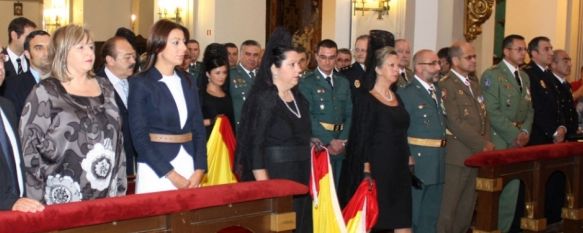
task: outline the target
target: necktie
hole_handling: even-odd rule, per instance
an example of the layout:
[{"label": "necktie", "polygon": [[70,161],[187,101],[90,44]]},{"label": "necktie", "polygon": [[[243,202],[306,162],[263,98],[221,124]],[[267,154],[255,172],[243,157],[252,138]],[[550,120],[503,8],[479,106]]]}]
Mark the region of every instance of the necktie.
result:
[{"label": "necktie", "polygon": [[404,81],[405,80],[407,83],[408,81],[408,80],[406,76],[405,72],[403,72],[400,74]]},{"label": "necktie", "polygon": [[332,82],[331,77],[327,77],[325,78],[328,83],[329,84],[332,89],[333,87],[333,86]]},{"label": "necktie", "polygon": [[255,77],[255,74],[252,70],[251,72],[250,70],[249,75],[251,78],[252,79],[256,78]]},{"label": "necktie", "polygon": [[[19,187],[17,177],[16,168],[16,164],[13,153],[12,147],[9,139],[7,135],[5,127],[3,122],[4,121],[0,121],[0,146],[5,159],[7,164],[8,164],[8,169],[10,173],[12,176],[13,184],[17,192],[19,193]],[[2,118],[0,118],[0,120],[2,120]]]},{"label": "necktie", "polygon": [[23,69],[21,61],[23,61],[19,58],[16,59],[17,65],[17,75],[21,74],[22,72],[23,74]]},{"label": "necktie", "polygon": [[521,94],[523,90],[523,89],[520,77],[519,76],[518,70],[517,69],[514,73],[515,78],[517,83],[520,88]]},{"label": "necktie", "polygon": [[429,91],[429,95],[430,93],[431,97],[435,103],[438,108],[439,108],[437,97],[435,91],[433,84],[431,87],[430,85]]},{"label": "necktie", "polygon": [[464,77],[463,80],[464,85],[466,85],[467,86],[469,90],[472,95],[473,96],[474,96],[473,92],[471,88],[471,83],[469,78],[468,77]]}]

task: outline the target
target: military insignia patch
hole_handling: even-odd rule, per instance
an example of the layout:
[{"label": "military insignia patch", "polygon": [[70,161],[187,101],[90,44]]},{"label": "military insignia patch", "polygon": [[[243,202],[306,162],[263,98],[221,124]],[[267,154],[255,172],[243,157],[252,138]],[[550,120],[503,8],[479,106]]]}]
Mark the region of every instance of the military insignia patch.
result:
[{"label": "military insignia patch", "polygon": [[354,83],[355,88],[360,88],[361,85],[360,80],[355,80]]},{"label": "military insignia patch", "polygon": [[491,85],[491,80],[488,78],[486,78],[484,82],[484,86],[487,88],[489,88]]}]

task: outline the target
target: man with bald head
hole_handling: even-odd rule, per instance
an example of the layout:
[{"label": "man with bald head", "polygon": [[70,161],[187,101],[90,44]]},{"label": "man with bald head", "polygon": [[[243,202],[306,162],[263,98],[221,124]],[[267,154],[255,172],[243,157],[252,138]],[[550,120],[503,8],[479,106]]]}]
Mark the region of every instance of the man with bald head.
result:
[{"label": "man with bald head", "polygon": [[436,53],[430,50],[420,50],[414,55],[413,59],[415,74],[411,77],[410,84],[399,88],[397,92],[401,98],[406,109],[410,116],[410,122],[408,132],[408,142],[411,155],[409,164],[414,164],[414,173],[424,184],[420,186],[412,189],[413,215],[413,233],[435,233],[441,204],[445,165],[444,161],[445,151],[445,122],[441,101],[441,92],[438,87],[433,84],[433,79],[438,75],[440,70],[439,59]]},{"label": "man with bald head", "polygon": [[472,75],[476,70],[476,53],[472,45],[464,41],[458,41],[452,45],[447,53],[450,57],[452,67],[446,75],[438,84],[442,92],[442,99],[446,114],[447,132],[447,140],[445,162],[445,183],[443,187],[443,194],[437,232],[442,233],[466,233],[470,227],[474,209],[476,195],[475,190],[475,181],[477,174],[477,168],[466,167],[464,163],[465,159],[478,152],[495,150],[490,138],[490,126],[486,114],[486,109],[477,78]]},{"label": "man with bald head", "polygon": [[412,82],[413,76],[413,71],[409,70],[409,65],[411,57],[411,50],[410,45],[408,41],[404,39],[399,39],[395,41],[395,50],[398,56],[399,60],[399,68],[400,76],[396,86],[403,87],[407,85]]}]

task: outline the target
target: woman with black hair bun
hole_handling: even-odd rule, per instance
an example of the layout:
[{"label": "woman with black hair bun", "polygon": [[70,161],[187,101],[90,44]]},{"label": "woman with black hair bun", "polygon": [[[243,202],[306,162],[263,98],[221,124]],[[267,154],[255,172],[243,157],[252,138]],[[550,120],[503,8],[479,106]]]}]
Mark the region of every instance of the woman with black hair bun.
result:
[{"label": "woman with black hair bun", "polygon": [[[291,46],[291,37],[284,29],[278,28],[272,35],[266,48],[256,80],[246,101],[243,106],[238,137],[238,146],[236,154],[237,160],[236,172],[242,180],[290,179],[308,186],[310,174],[310,145],[311,131],[307,100],[302,96],[297,87],[301,70],[299,63],[299,55]],[[296,212],[296,232],[312,232],[311,200],[307,194],[294,197],[294,208]]]},{"label": "woman with black hair bun", "polygon": [[234,121],[233,104],[228,90],[228,76],[229,72],[227,54],[226,48],[222,44],[214,43],[207,46],[204,53],[203,64],[204,73],[207,79],[203,79],[202,102],[202,110],[204,119],[203,122],[206,128],[207,141],[214,125],[215,118],[219,115],[225,115],[229,120],[232,126],[234,126]]}]

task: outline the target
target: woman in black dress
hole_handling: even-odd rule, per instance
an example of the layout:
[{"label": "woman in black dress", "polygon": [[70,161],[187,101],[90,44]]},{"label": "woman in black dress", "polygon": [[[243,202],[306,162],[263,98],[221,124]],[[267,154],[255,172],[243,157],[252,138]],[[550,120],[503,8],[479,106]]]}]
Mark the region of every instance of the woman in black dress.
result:
[{"label": "woman in black dress", "polygon": [[226,57],[227,52],[224,46],[220,44],[215,43],[208,45],[205,51],[203,60],[204,68],[204,72],[207,78],[206,80],[203,80],[202,109],[204,119],[203,123],[206,128],[207,141],[208,140],[214,124],[215,120],[218,115],[225,115],[233,127],[233,107],[232,102],[227,90],[228,85],[225,85],[227,82],[229,70],[228,69],[228,61]]},{"label": "woman in black dress", "polygon": [[[354,114],[353,123],[349,139],[347,169],[343,173],[341,188],[345,199],[350,198],[359,182],[365,177],[375,179],[377,186],[377,196],[379,207],[378,221],[373,228],[373,232],[385,232],[393,229],[395,233],[411,232],[411,181],[409,173],[409,151],[407,143],[407,131],[409,124],[409,116],[398,96],[391,89],[398,79],[399,71],[398,65],[399,60],[392,47],[386,46],[376,50],[369,50],[370,56],[366,66],[371,68],[367,74],[365,84],[369,93],[364,93],[358,98]],[[371,32],[369,47],[375,49],[375,34]]]},{"label": "woman in black dress", "polygon": [[[259,72],[249,95],[243,106],[238,137],[237,136],[238,145],[236,154],[237,160],[236,172],[242,180],[289,179],[307,185],[309,181],[310,167],[310,119],[308,113],[308,102],[296,88],[301,70],[299,64],[299,55],[291,46],[290,34],[279,27],[272,35],[266,48]],[[296,212],[296,232],[312,232],[312,226],[311,205],[309,195],[294,196],[294,208]]]}]

